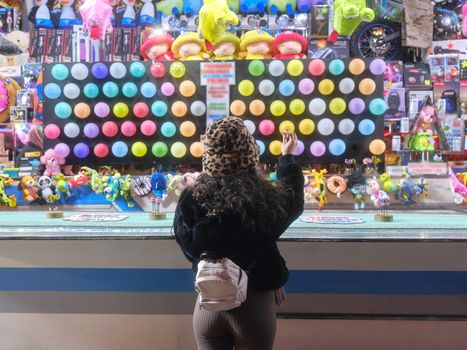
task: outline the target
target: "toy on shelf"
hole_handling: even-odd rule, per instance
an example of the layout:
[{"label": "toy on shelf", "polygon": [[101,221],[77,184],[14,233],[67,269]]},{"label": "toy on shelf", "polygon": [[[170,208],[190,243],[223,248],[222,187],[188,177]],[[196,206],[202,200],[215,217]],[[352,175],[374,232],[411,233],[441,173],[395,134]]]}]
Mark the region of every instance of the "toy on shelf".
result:
[{"label": "toy on shelf", "polygon": [[135,8],[136,0],[122,0],[124,5],[125,5],[125,10],[122,17],[120,25],[127,28],[130,27],[135,27],[136,25],[136,13]]},{"label": "toy on shelf", "polygon": [[206,40],[210,43],[214,43],[223,34],[224,34],[229,24],[237,25],[239,21],[237,16],[234,12],[230,10],[226,0],[205,0],[199,12],[198,35]]},{"label": "toy on shelf", "polygon": [[63,218],[63,212],[58,210],[58,208],[55,204],[60,198],[60,194],[56,193],[55,185],[53,185],[51,177],[43,175],[38,180],[38,184],[40,191],[40,195],[45,203],[49,205],[49,209],[45,216],[48,218]]},{"label": "toy on shelf", "polygon": [[100,194],[104,193],[104,191],[107,185],[108,177],[102,175],[97,171],[91,168],[87,167],[82,167],[80,172],[85,172],[88,179],[90,175],[91,181],[91,188],[96,194]]},{"label": "toy on shelf", "polygon": [[156,20],[155,15],[155,6],[152,0],[141,0],[142,4],[144,5],[140,8],[139,13],[138,24],[143,27],[146,26],[153,26]]},{"label": "toy on shelf", "polygon": [[290,31],[284,31],[277,35],[272,43],[272,49],[275,59],[302,59],[306,58],[307,46],[307,40],[303,36],[298,33]]},{"label": "toy on shelf", "polygon": [[297,0],[297,2],[296,7],[299,12],[305,13],[309,13],[313,5],[313,0]]},{"label": "toy on shelf", "polygon": [[380,181],[384,191],[390,194],[394,194],[398,192],[399,190],[399,185],[393,182],[391,177],[388,173],[384,173],[380,175]]},{"label": "toy on shelf", "polygon": [[181,174],[177,174],[173,175],[168,173],[167,177],[168,183],[167,188],[166,190],[167,194],[174,192],[176,196],[180,196],[184,189],[184,187],[182,184],[182,176]]},{"label": "toy on shelf", "polygon": [[48,149],[45,153],[40,159],[41,163],[45,165],[45,169],[44,174],[46,176],[53,176],[57,175],[62,172],[60,167],[65,163],[65,158],[62,157],[57,154],[54,149]]},{"label": "toy on shelf", "polygon": [[240,12],[243,14],[264,14],[266,9],[266,0],[240,0]]},{"label": "toy on shelf", "polygon": [[[10,107],[16,105],[17,97],[17,91],[21,89],[21,88],[15,79],[8,77],[4,77],[0,76],[0,123],[5,123],[10,117]],[[1,38],[1,32],[0,35]]]},{"label": "toy on shelf", "polygon": [[326,186],[324,175],[328,171],[325,169],[319,171],[319,172],[313,169],[311,172],[304,172],[305,178],[305,185],[304,189],[305,193],[305,202],[309,203],[316,202],[318,207],[318,212],[327,203]]},{"label": "toy on shelf", "polygon": [[[461,182],[452,169],[453,168],[449,168],[450,182],[451,190],[453,193],[454,198],[454,202],[457,204],[462,204],[463,202],[467,202],[467,187],[465,183]],[[463,173],[466,174],[465,178],[466,177],[467,178],[467,173]]]},{"label": "toy on shelf", "polygon": [[213,44],[212,57],[213,60],[234,60],[236,57],[236,53],[238,52],[240,40],[237,36],[228,32],[223,33]]},{"label": "toy on shelf", "polygon": [[372,158],[364,158],[362,161],[362,170],[365,175],[368,176],[376,175],[378,172],[378,164],[382,162],[381,161],[378,157],[373,156]]},{"label": "toy on shelf", "polygon": [[183,6],[183,13],[188,16],[191,16],[199,14],[201,7],[202,9],[203,4],[203,0],[188,0],[190,1],[185,0]]},{"label": "toy on shelf", "polygon": [[344,174],[345,176],[349,176],[356,171],[356,164],[357,163],[356,159],[345,159],[344,161],[345,165]]},{"label": "toy on shelf", "polygon": [[80,171],[79,173],[71,177],[69,181],[70,185],[70,188],[79,187],[87,184],[88,182],[88,176],[84,173]]},{"label": "toy on shelf", "polygon": [[285,14],[290,15],[290,16],[295,14],[296,2],[296,0],[268,0],[268,12],[271,14],[276,15]]},{"label": "toy on shelf", "polygon": [[112,203],[115,201],[120,193],[120,187],[119,189],[121,175],[119,174],[121,173],[115,173],[114,175],[109,177],[107,183],[106,181],[106,186],[104,189],[105,198]]},{"label": "toy on shelf", "polygon": [[74,25],[78,25],[81,24],[79,19],[77,18],[75,10],[75,0],[59,0],[61,7],[60,20],[59,18],[58,28],[71,29],[72,29]]},{"label": "toy on shelf", "polygon": [[146,176],[140,176],[138,177],[134,177],[132,183],[133,190],[138,196],[143,197],[149,195],[151,192],[151,184],[150,179]]},{"label": "toy on shelf", "polygon": [[271,58],[271,45],[274,39],[271,35],[264,31],[255,29],[248,31],[241,36],[240,41],[240,50],[239,57],[249,60],[258,59],[266,59]]},{"label": "toy on shelf", "polygon": [[180,35],[173,41],[172,47],[172,51],[175,57],[180,60],[203,60],[209,58],[209,54],[207,54],[204,40],[199,38],[195,32],[187,32]]},{"label": "toy on shelf", "polygon": [[164,33],[160,33],[153,36],[148,37],[143,43],[140,49],[140,53],[142,57],[146,60],[171,61],[175,59],[171,49],[173,42],[173,38],[168,34]]},{"label": "toy on shelf", "polygon": [[105,34],[112,31],[111,19],[113,8],[107,1],[103,0],[86,0],[79,8],[80,13],[83,21],[83,26],[89,33],[91,39],[102,40],[105,38]]},{"label": "toy on shelf", "polygon": [[183,10],[183,0],[163,0],[156,3],[156,9],[158,13],[165,17],[169,17],[175,15],[180,15]]},{"label": "toy on shelf", "polygon": [[399,186],[399,190],[396,194],[396,198],[400,200],[402,205],[409,207],[417,204],[413,198],[425,192],[425,197],[427,194],[427,184],[422,177],[419,182],[415,183],[408,172],[408,169],[404,169],[403,176],[400,182]]},{"label": "toy on shelf", "polygon": [[339,198],[347,189],[347,184],[344,178],[340,176],[336,175],[329,177],[326,182],[326,185],[329,192],[335,195]]},{"label": "toy on shelf", "polygon": [[126,202],[128,207],[131,208],[135,206],[135,203],[133,199],[132,180],[132,179],[131,175],[127,175],[125,176],[120,178],[119,181],[119,185],[120,195],[124,198]]},{"label": "toy on shelf", "polygon": [[329,36],[328,40],[334,43],[337,41],[339,35],[348,36],[352,34],[362,21],[369,22],[373,21],[375,17],[374,11],[370,8],[366,6],[366,0],[335,0],[333,5],[334,13],[334,17],[333,24],[334,32]]},{"label": "toy on shelf", "polygon": [[8,175],[0,174],[0,206],[11,207],[16,207],[16,199],[15,195],[8,195],[7,196],[5,187],[10,186],[12,185],[13,181],[13,179]]},{"label": "toy on shelf", "polygon": [[367,180],[366,189],[368,195],[370,195],[370,198],[376,208],[377,207],[380,213],[375,215],[375,220],[382,222],[389,222],[393,221],[393,216],[388,214],[388,210],[390,202],[390,197],[385,191],[381,190],[377,180],[376,175]]},{"label": "toy on shelf", "polygon": [[155,172],[151,177],[151,183],[153,195],[151,199],[152,205],[152,211],[149,218],[152,220],[162,220],[166,218],[166,214],[161,212],[161,201],[165,198],[166,194],[167,185],[165,176],[159,172]]},{"label": "toy on shelf", "polygon": [[18,190],[22,191],[23,195],[23,200],[26,202],[31,203],[37,200],[39,196],[39,189],[37,186],[36,180],[31,176],[26,176],[21,179],[19,184],[18,185]]},{"label": "toy on shelf", "polygon": [[51,18],[51,12],[50,14],[52,0],[35,0],[35,6],[33,6],[28,16],[29,21],[33,22],[35,28],[44,28],[51,29],[55,27]]},{"label": "toy on shelf", "polygon": [[60,195],[61,196],[65,196],[65,198],[68,198],[72,196],[71,189],[64,174],[60,173],[56,175],[55,174],[55,179],[56,183],[55,190],[56,194]]},{"label": "toy on shelf", "polygon": [[356,210],[361,209],[365,209],[366,205],[365,202],[366,180],[364,175],[361,170],[356,170],[353,174],[349,176],[348,181],[348,186],[349,190],[352,194],[354,202],[354,206]]}]

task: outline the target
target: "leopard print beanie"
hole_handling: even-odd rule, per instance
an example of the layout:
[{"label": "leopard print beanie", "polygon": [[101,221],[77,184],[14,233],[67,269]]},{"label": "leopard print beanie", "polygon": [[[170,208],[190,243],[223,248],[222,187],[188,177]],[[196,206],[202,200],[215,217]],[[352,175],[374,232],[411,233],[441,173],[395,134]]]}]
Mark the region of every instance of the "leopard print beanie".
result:
[{"label": "leopard print beanie", "polygon": [[259,160],[259,149],[253,137],[248,131],[243,122],[242,119],[230,116],[219,120],[208,126],[206,130],[204,143],[205,149],[203,156],[203,172],[209,175],[223,175],[239,173],[255,169],[255,167]]}]

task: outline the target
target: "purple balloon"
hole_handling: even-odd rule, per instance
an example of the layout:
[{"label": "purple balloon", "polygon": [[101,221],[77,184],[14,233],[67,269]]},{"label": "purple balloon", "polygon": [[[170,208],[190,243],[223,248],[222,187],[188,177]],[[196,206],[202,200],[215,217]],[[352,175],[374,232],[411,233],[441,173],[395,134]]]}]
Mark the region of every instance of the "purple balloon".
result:
[{"label": "purple balloon", "polygon": [[379,59],[374,59],[370,64],[369,68],[371,73],[375,75],[378,75],[383,74],[386,68],[386,64],[384,61],[384,60],[377,58]]},{"label": "purple balloon", "polygon": [[175,88],[173,84],[169,82],[166,82],[161,85],[161,91],[164,96],[171,96],[174,94],[175,90]]},{"label": "purple balloon", "polygon": [[79,158],[85,158],[89,155],[90,151],[90,150],[87,144],[81,142],[75,145],[73,150],[76,157]]},{"label": "purple balloon", "polygon": [[98,136],[99,134],[99,128],[97,124],[93,123],[89,123],[85,125],[83,131],[86,137],[90,138],[94,138]]},{"label": "purple balloon", "polygon": [[351,113],[355,115],[362,114],[365,109],[365,102],[360,98],[353,98],[349,103],[348,108]]},{"label": "purple balloon", "polygon": [[104,102],[98,102],[94,107],[94,112],[98,118],[104,118],[108,116],[110,112],[110,107]]},{"label": "purple balloon", "polygon": [[315,87],[314,81],[308,78],[306,78],[301,80],[298,86],[299,92],[305,95],[308,95],[312,93]]},{"label": "purple balloon", "polygon": [[304,151],[304,145],[302,141],[298,140],[297,145],[293,153],[293,155],[297,156],[301,155]]},{"label": "purple balloon", "polygon": [[102,63],[95,63],[92,68],[92,73],[95,78],[100,79],[104,79],[108,74],[108,69],[106,65]]},{"label": "purple balloon", "polygon": [[59,144],[55,145],[54,150],[55,154],[59,157],[65,158],[70,154],[70,150],[69,146],[63,143],[57,143]]},{"label": "purple balloon", "polygon": [[320,141],[314,141],[310,146],[310,151],[314,157],[321,157],[326,151],[326,147],[324,143]]}]

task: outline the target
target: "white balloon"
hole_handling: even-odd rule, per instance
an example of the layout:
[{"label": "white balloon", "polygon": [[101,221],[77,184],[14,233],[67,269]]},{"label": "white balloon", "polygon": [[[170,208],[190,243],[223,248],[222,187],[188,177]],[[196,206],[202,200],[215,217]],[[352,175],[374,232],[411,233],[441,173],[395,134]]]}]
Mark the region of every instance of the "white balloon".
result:
[{"label": "white balloon", "polygon": [[285,70],[285,66],[283,62],[279,60],[274,60],[269,64],[268,68],[269,72],[271,75],[276,77],[281,75],[283,74]]},{"label": "white balloon", "polygon": [[339,84],[339,90],[344,94],[349,94],[354,90],[355,86],[355,82],[350,78],[345,78],[341,80]]},{"label": "white balloon", "polygon": [[340,121],[338,127],[339,132],[344,135],[348,135],[352,133],[354,131],[355,127],[355,123],[350,119],[347,118]]},{"label": "white balloon", "polygon": [[309,104],[309,109],[310,113],[316,116],[322,115],[325,112],[326,108],[326,104],[324,100],[320,98],[315,98],[311,100]]},{"label": "white balloon", "polygon": [[120,79],[124,77],[126,74],[126,68],[124,64],[120,62],[116,62],[111,65],[109,70],[112,77],[116,79]]},{"label": "white balloon", "polygon": [[250,134],[254,134],[254,133],[256,129],[255,124],[250,120],[244,120],[244,123]]},{"label": "white balloon", "polygon": [[195,116],[202,116],[206,111],[206,104],[201,101],[195,101],[191,104],[190,108],[190,112]]},{"label": "white balloon", "polygon": [[71,69],[71,74],[73,77],[74,78],[78,80],[83,80],[87,78],[89,73],[89,69],[88,68],[85,64],[81,63],[77,63],[76,65],[75,63]]},{"label": "white balloon", "polygon": [[67,123],[64,128],[64,133],[67,137],[71,138],[75,138],[79,135],[80,131],[80,130],[79,126],[75,123]]},{"label": "white balloon", "polygon": [[274,93],[275,89],[274,83],[270,80],[268,79],[266,79],[261,81],[258,87],[260,93],[264,96],[270,96]]},{"label": "white balloon", "polygon": [[333,133],[335,127],[333,122],[332,120],[328,118],[324,118],[318,122],[317,128],[320,134],[326,136],[327,136]]},{"label": "white balloon", "polygon": [[69,99],[76,99],[80,94],[80,89],[77,84],[72,83],[68,83],[70,84],[66,84],[63,90],[64,95]]}]

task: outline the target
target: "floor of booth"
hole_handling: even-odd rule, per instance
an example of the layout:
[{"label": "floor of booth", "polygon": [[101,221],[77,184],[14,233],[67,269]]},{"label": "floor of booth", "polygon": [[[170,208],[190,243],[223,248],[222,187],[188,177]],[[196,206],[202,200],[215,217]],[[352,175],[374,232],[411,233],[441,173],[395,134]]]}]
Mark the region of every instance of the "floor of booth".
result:
[{"label": "floor of booth", "polygon": [[[463,211],[446,210],[404,211],[392,211],[394,222],[377,222],[374,217],[377,212],[373,210],[357,211],[321,211],[311,210],[304,212],[302,216],[292,224],[281,238],[285,240],[390,240],[467,240],[467,213]],[[0,216],[0,239],[163,239],[172,237],[172,229],[173,213],[167,213],[166,220],[149,220],[149,213],[95,212],[80,212],[72,211],[64,213],[65,218],[74,215],[84,215],[88,214],[125,216],[125,220],[117,221],[66,221],[62,219],[52,219],[46,218],[46,211],[1,211]]]}]

